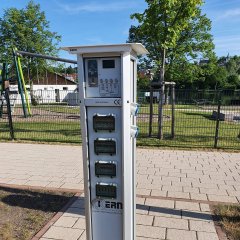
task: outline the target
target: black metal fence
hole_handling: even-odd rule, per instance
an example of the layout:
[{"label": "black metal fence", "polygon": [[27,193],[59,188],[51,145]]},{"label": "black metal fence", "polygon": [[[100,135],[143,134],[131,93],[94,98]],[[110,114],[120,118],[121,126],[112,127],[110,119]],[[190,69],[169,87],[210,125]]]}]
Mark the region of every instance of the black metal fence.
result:
[{"label": "black metal fence", "polygon": [[[163,117],[163,139],[161,140],[157,139],[159,128],[159,120],[158,116],[159,106],[159,91],[154,91],[153,96],[153,112],[152,129],[149,128],[150,116],[150,103],[149,92],[139,92],[139,100],[141,103],[141,114],[139,115],[138,124],[140,126],[141,132],[139,140],[139,145],[147,145],[179,147],[186,147],[190,148],[194,147],[207,148],[225,148],[240,149],[240,91],[190,91],[176,90],[176,98],[175,103],[173,106],[169,96],[164,96]],[[174,116],[174,121],[171,120]]]},{"label": "black metal fence", "polygon": [[[150,117],[150,91],[138,92],[138,101],[140,104],[140,112],[137,120],[140,131],[137,143],[141,146],[157,146],[195,148],[223,148],[240,150],[240,91],[196,91],[176,90],[174,106],[169,94],[165,94],[164,99],[162,126],[163,137],[161,140],[157,138],[159,129],[159,103],[160,95],[158,89],[153,92],[153,113]],[[31,106],[32,117],[24,118],[20,97],[12,98],[11,103],[13,122],[14,137],[16,140],[50,142],[81,143],[80,118],[80,112],[78,96],[77,92],[63,91],[57,92],[58,98],[56,92],[43,90],[34,92],[35,100]],[[8,121],[8,117],[5,105],[3,100],[3,106],[2,117],[0,111],[0,140],[4,141],[11,140]],[[0,99],[0,106],[2,101]]]}]

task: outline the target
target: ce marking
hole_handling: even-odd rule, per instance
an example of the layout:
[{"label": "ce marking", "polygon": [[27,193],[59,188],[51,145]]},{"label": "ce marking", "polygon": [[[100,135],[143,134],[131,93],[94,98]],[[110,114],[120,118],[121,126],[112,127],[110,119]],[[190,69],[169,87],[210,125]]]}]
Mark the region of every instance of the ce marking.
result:
[{"label": "ce marking", "polygon": [[115,101],[114,99],[114,104],[117,105],[121,105],[121,99],[116,99]]}]

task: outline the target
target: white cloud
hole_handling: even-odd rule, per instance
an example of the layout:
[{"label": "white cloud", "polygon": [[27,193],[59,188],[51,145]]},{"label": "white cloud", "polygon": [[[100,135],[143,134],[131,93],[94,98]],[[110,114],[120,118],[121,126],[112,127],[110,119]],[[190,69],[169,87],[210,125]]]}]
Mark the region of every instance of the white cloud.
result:
[{"label": "white cloud", "polygon": [[214,39],[215,47],[216,47],[216,51],[236,52],[236,51],[240,52],[240,35],[236,35],[234,36],[228,36],[218,37]]},{"label": "white cloud", "polygon": [[228,19],[234,18],[235,17],[239,17],[240,15],[240,8],[235,8],[237,9],[233,9],[227,10],[220,15],[218,16],[217,20]]},{"label": "white cloud", "polygon": [[104,12],[119,11],[129,9],[131,9],[137,6],[137,3],[135,2],[114,2],[110,3],[104,2],[101,3],[97,2],[92,2],[85,4],[63,4],[59,2],[57,2],[58,5],[60,9],[66,13],[71,14],[77,14],[81,12]]}]

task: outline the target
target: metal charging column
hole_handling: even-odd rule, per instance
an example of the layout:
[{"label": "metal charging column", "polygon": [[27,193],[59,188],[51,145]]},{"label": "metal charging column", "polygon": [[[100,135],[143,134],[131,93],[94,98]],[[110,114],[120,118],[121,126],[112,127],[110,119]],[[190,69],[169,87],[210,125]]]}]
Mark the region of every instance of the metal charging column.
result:
[{"label": "metal charging column", "polygon": [[129,44],[122,44],[90,46],[64,47],[63,49],[72,54],[77,54],[80,103],[80,112],[83,149],[84,178],[85,196],[85,209],[87,232],[87,240],[135,240],[135,156],[136,138],[138,131],[136,124],[136,116],[138,109],[136,102],[137,55],[147,54],[148,53],[142,45],[137,43],[131,43]]}]

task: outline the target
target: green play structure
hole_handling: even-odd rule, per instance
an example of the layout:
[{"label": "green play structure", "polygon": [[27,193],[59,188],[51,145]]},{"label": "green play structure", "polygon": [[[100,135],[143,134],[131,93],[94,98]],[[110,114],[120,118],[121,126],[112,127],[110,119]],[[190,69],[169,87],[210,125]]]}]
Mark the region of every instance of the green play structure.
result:
[{"label": "green play structure", "polygon": [[[23,72],[20,57],[20,55],[16,53],[17,49],[15,48],[12,50],[13,54],[13,62],[16,74],[16,76],[11,78],[12,79],[8,79],[8,75],[5,74],[8,73],[9,69],[9,64],[3,62],[3,66],[0,70],[0,117],[2,117],[4,108],[8,103],[6,98],[5,95],[6,90],[4,86],[4,82],[7,81],[9,85],[18,85],[18,93],[16,94],[20,94],[21,98],[23,113],[25,118],[26,118],[32,115],[31,110],[29,99],[29,96],[26,89],[26,86]],[[12,113],[12,97],[13,93],[10,87],[8,91],[9,93],[10,109]]]},{"label": "green play structure", "polygon": [[27,93],[25,81],[23,73],[21,64],[20,55],[16,53],[17,49],[15,47],[13,50],[13,55],[14,63],[16,71],[17,80],[18,84],[18,90],[21,96],[23,112],[25,117],[31,116],[32,115],[29,100],[28,93]]}]

